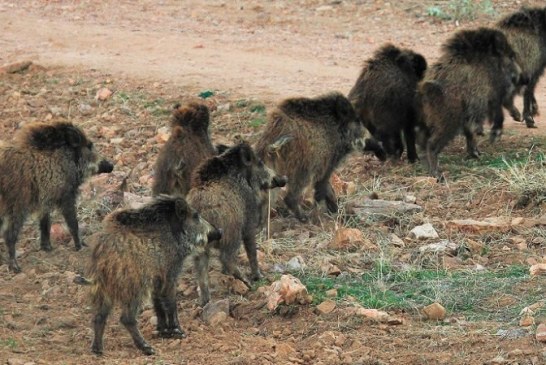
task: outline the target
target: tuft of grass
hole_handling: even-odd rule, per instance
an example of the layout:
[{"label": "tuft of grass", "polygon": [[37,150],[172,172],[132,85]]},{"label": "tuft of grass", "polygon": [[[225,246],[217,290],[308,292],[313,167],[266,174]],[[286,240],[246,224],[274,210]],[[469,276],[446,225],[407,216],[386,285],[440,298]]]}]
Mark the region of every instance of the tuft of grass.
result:
[{"label": "tuft of grass", "polygon": [[496,13],[493,4],[492,0],[483,0],[479,1],[471,0],[450,0],[448,3],[442,6],[432,6],[427,9],[427,15],[442,20],[466,21],[470,21],[474,20],[481,15],[493,16]]},{"label": "tuft of grass", "polygon": [[14,338],[10,337],[6,339],[0,339],[0,344],[4,347],[6,347],[12,350],[13,350],[17,349],[18,345],[17,341]]},{"label": "tuft of grass", "polygon": [[249,123],[250,126],[254,128],[258,128],[265,124],[266,122],[265,118],[263,118],[259,117],[261,118],[256,118],[251,120]]},{"label": "tuft of grass", "polygon": [[[378,263],[373,270],[358,277],[348,277],[344,275],[337,278],[307,275],[301,275],[300,279],[313,296],[315,305],[326,299],[325,291],[335,288],[338,292],[338,301],[351,296],[364,307],[390,310],[394,309],[410,311],[415,311],[433,302],[439,302],[451,313],[465,314],[470,319],[493,319],[512,320],[517,317],[522,308],[542,299],[542,288],[535,283],[524,285],[530,280],[527,266],[516,265],[487,271],[454,271],[423,269],[397,269],[385,263]],[[491,306],[491,301],[498,304]]]},{"label": "tuft of grass", "polygon": [[537,154],[530,153],[525,161],[521,162],[510,161],[503,159],[505,169],[496,171],[499,177],[508,184],[509,191],[519,196],[519,200],[516,205],[521,208],[526,206],[532,202],[538,205],[546,201],[546,187],[544,182],[546,181],[546,172],[545,163],[546,159],[544,153],[541,152]]}]

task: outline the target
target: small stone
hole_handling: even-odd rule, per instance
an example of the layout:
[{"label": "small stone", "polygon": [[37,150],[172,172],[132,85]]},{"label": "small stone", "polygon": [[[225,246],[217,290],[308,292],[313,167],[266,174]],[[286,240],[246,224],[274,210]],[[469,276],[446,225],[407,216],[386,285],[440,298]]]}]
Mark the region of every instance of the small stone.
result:
[{"label": "small stone", "polygon": [[447,228],[452,230],[456,230],[469,233],[480,233],[489,231],[502,232],[508,232],[511,228],[511,222],[510,218],[502,217],[492,217],[490,218],[486,218],[482,221],[478,221],[473,219],[453,220],[447,222]]},{"label": "small stone", "polygon": [[542,323],[540,324],[539,324],[536,330],[536,337],[537,341],[542,342],[546,342],[546,324]]},{"label": "small stone", "polygon": [[290,271],[298,271],[302,270],[305,265],[304,262],[303,258],[300,256],[296,256],[292,258],[286,263],[286,268]]},{"label": "small stone", "polygon": [[93,108],[88,104],[81,103],[80,105],[79,103],[78,109],[82,115],[87,116],[92,114],[93,112]]},{"label": "small stone", "polygon": [[444,319],[446,315],[446,311],[444,307],[440,304],[438,303],[434,303],[428,306],[427,306],[422,309],[422,313],[428,318],[426,319],[435,320],[442,320]]},{"label": "small stone", "polygon": [[415,213],[424,210],[421,206],[400,201],[390,201],[377,199],[374,195],[374,199],[368,199],[356,202],[352,202],[354,212],[359,216],[373,215],[386,216],[390,216],[400,214]]},{"label": "small stone", "polygon": [[406,203],[415,204],[415,203],[417,199],[414,195],[406,195],[404,198],[404,202]]},{"label": "small stone", "polygon": [[532,265],[530,268],[530,275],[533,276],[542,275],[546,273],[546,263],[539,263]]},{"label": "small stone", "polygon": [[27,362],[26,361],[21,359],[15,358],[9,358],[7,361],[7,365],[23,365]]},{"label": "small stone", "polygon": [[529,315],[524,315],[520,320],[519,325],[522,327],[527,327],[531,326],[535,324],[535,321],[533,317]]},{"label": "small stone", "polygon": [[279,359],[288,359],[288,357],[293,356],[296,352],[294,348],[287,343],[278,343],[275,347],[275,353]]},{"label": "small stone", "polygon": [[50,232],[50,237],[52,242],[57,243],[61,243],[65,244],[70,242],[72,238],[70,234],[63,224],[57,223],[55,223],[51,225]]},{"label": "small stone", "polygon": [[430,239],[439,238],[439,235],[430,223],[426,223],[426,224],[419,226],[417,226],[410,231],[410,237],[416,239],[420,240],[423,239]]},{"label": "small stone", "polygon": [[337,289],[334,288],[334,289],[327,290],[325,293],[326,296],[330,298],[334,298],[337,297],[338,292]]},{"label": "small stone", "polygon": [[229,315],[224,312],[216,312],[218,313],[214,313],[209,319],[208,317],[208,324],[212,327],[216,327],[227,320],[228,316]]},{"label": "small stone", "polygon": [[229,277],[229,281],[228,281],[227,285],[230,289],[230,290],[236,294],[241,295],[246,295],[249,291],[249,289],[247,285],[242,281],[238,279],[231,277]]},{"label": "small stone", "polygon": [[389,317],[388,321],[387,319],[387,324],[390,325],[403,325],[404,323],[404,319],[402,318],[393,317]]},{"label": "small stone", "polygon": [[291,275],[283,275],[280,280],[273,282],[266,291],[265,294],[267,298],[267,306],[270,311],[275,310],[280,303],[290,304],[297,303],[302,304],[306,304],[310,302],[310,299],[306,287],[302,284],[300,280]]},{"label": "small stone", "polygon": [[458,252],[458,245],[448,240],[442,240],[436,243],[425,245],[418,248],[421,253],[446,253],[454,255]]},{"label": "small stone", "polygon": [[328,314],[332,312],[336,307],[336,305],[335,301],[331,300],[328,299],[319,304],[316,308],[319,314]]},{"label": "small stone", "polygon": [[153,325],[151,326],[156,327],[158,322],[158,320],[157,316],[154,315],[150,317],[149,321],[150,325]]},{"label": "small stone", "polygon": [[111,144],[121,144],[124,140],[124,138],[122,137],[118,137],[114,138],[111,138],[110,141]]},{"label": "small stone", "polygon": [[390,241],[393,246],[398,247],[405,247],[405,242],[395,234],[393,233],[391,234],[390,235]]},{"label": "small stone", "polygon": [[507,357],[509,358],[513,358],[521,356],[524,354],[522,350],[520,349],[515,349],[509,352],[508,351]]},{"label": "small stone", "polygon": [[[203,320],[211,326],[213,320],[217,322],[225,320],[229,315],[229,308],[230,304],[228,299],[224,299],[215,302],[211,302],[207,303],[203,309],[202,316]],[[221,312],[225,313],[225,317],[216,315]],[[213,317],[216,316],[216,318]]]},{"label": "small stone", "polygon": [[112,95],[112,91],[110,89],[106,88],[102,88],[98,90],[95,97],[96,100],[103,101],[107,100]]},{"label": "small stone", "polygon": [[389,320],[389,316],[386,312],[375,309],[371,309],[363,308],[359,307],[361,308],[357,308],[356,313],[357,315],[361,316],[375,320],[379,322],[386,322]]},{"label": "small stone", "polygon": [[377,250],[377,246],[372,243],[369,239],[364,238],[363,233],[359,229],[353,228],[341,228],[336,230],[334,238],[328,246],[330,248],[343,250],[344,249],[362,248],[366,250],[370,250],[374,251]]}]

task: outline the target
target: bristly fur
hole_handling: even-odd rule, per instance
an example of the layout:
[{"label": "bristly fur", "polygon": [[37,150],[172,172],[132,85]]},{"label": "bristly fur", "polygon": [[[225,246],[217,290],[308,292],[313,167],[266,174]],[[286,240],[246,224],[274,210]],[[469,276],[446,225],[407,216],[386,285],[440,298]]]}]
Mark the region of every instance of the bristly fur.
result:
[{"label": "bristly fur", "polygon": [[210,118],[209,110],[206,105],[195,102],[191,102],[184,106],[176,105],[172,115],[171,124],[172,127],[179,126],[196,131],[207,132],[208,130]]},{"label": "bristly fur", "polygon": [[218,179],[221,179],[235,170],[241,163],[241,157],[244,156],[250,161],[256,158],[250,145],[246,142],[242,142],[230,148],[220,155],[207,160],[201,164],[193,175],[192,186],[198,186],[203,185],[210,181],[214,181]]},{"label": "bristly fur", "polygon": [[[302,118],[313,122],[334,123],[343,127],[346,124],[348,116],[355,113],[352,106],[345,96],[338,92],[333,92],[314,98],[301,97],[285,99],[277,108],[289,117]],[[336,118],[331,118],[331,116],[336,116]]]},{"label": "bristly fur", "polygon": [[50,124],[44,123],[32,123],[24,126],[17,136],[19,142],[36,149],[41,150],[54,150],[66,147],[72,148],[80,146],[83,146],[88,143],[87,139],[82,131],[71,123],[65,122],[59,122]]},{"label": "bristly fur", "polygon": [[531,8],[523,7],[518,11],[504,18],[498,23],[499,27],[506,29],[517,29],[530,31],[538,34],[546,32],[546,8],[541,8],[537,7]]},{"label": "bristly fur", "polygon": [[164,222],[168,222],[174,219],[177,221],[183,221],[185,217],[185,212],[189,211],[189,208],[184,198],[178,197],[173,197],[165,195],[160,195],[151,202],[140,208],[136,209],[127,209],[112,213],[110,219],[124,226],[138,227],[139,226],[156,226]]},{"label": "bristly fur", "polygon": [[507,56],[511,57],[515,56],[514,52],[510,46],[504,34],[497,30],[483,27],[476,29],[459,31],[455,35],[448,39],[442,47],[443,52],[454,58],[460,58],[467,62],[481,62],[484,56]]}]

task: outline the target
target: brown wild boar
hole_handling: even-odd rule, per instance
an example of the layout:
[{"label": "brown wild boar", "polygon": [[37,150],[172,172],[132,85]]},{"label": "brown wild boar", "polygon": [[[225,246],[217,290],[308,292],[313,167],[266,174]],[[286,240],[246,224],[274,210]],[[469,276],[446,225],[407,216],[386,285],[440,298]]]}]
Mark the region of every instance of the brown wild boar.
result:
[{"label": "brown wild boar", "polygon": [[349,93],[348,98],[354,106],[356,113],[366,127],[383,146],[388,157],[399,159],[404,149],[401,136],[403,132],[406,145],[408,160],[413,163],[418,159],[415,144],[415,129],[418,116],[416,95],[418,82],[423,78],[427,65],[425,57],[408,49],[402,49],[391,44],[386,44],[377,50],[371,58],[367,60],[358,79]]},{"label": "brown wild boar", "polygon": [[210,140],[209,131],[210,116],[208,107],[203,104],[193,102],[183,106],[176,105],[171,121],[172,133],[169,139],[160,151],[154,168],[155,176],[152,188],[153,195],[166,194],[177,194],[185,197],[190,188],[192,171],[203,161],[215,155],[216,151]]},{"label": "brown wild boar", "polygon": [[227,150],[221,154],[203,162],[194,173],[192,187],[187,197],[188,203],[192,206],[208,221],[216,227],[223,230],[223,237],[219,240],[209,242],[205,250],[195,257],[195,265],[200,291],[200,300],[203,307],[210,299],[208,276],[208,264],[211,250],[216,248],[220,253],[220,259],[224,273],[231,275],[249,285],[251,284],[240,271],[236,264],[238,251],[242,240],[250,264],[251,272],[250,280],[258,280],[261,276],[258,265],[255,238],[261,217],[262,191],[271,188],[284,186],[287,178],[278,176],[261,161],[246,142],[242,142]]},{"label": "brown wild boar", "polygon": [[385,153],[361,122],[348,99],[340,93],[334,92],[314,98],[293,98],[284,100],[269,116],[265,130],[256,144],[256,153],[270,167],[280,174],[288,177],[288,190],[284,200],[287,206],[301,222],[305,222],[309,219],[301,210],[300,203],[304,189],[310,185],[314,187],[314,199],[318,203],[325,199],[329,211],[334,213],[338,211],[337,199],[330,183],[331,173],[352,150],[373,151],[381,160],[385,160]]},{"label": "brown wild boar", "polygon": [[463,30],[456,33],[443,45],[441,57],[427,72],[419,88],[419,95],[424,128],[426,135],[423,139],[425,146],[429,171],[440,180],[444,179],[438,168],[438,154],[462,129],[467,141],[467,151],[470,158],[479,158],[479,152],[473,134],[483,129],[483,123],[488,118],[493,124],[491,135],[492,140],[501,133],[503,122],[502,106],[515,84],[519,83],[521,71],[515,59],[515,55],[502,32],[492,29],[481,28],[473,30]]},{"label": "brown wild boar", "polygon": [[104,160],[99,163],[98,156],[92,142],[88,140],[83,131],[72,123],[61,122],[52,124],[40,123],[26,124],[21,130],[17,131],[13,141],[0,143],[0,225],[9,254],[9,269],[16,273],[21,271],[15,256],[15,245],[22,226],[28,215],[34,213],[38,215],[39,219],[41,249],[48,251],[52,249],[50,241],[50,229],[51,225],[50,214],[56,208],[60,209],[72,236],[77,250],[86,244],[79,238],[78,223],[76,213],[76,200],[79,188],[86,178],[95,173],[112,171],[113,165],[109,162]]},{"label": "brown wild boar", "polygon": [[93,235],[90,239],[95,245],[91,258],[89,273],[92,300],[95,310],[93,352],[99,354],[103,353],[103,335],[107,319],[115,302],[122,305],[121,322],[129,332],[137,348],[147,355],[154,354],[154,350],[144,339],[138,330],[136,317],[143,300],[151,294],[158,321],[157,328],[160,336],[168,338],[173,337],[182,338],[186,335],[180,326],[177,311],[176,293],[177,279],[181,271],[184,259],[194,251],[203,250],[208,241],[221,239],[221,231],[216,229],[187,204],[183,197],[174,197],[162,195],[139,209],[126,209],[113,212],[105,218],[102,231]]},{"label": "brown wild boar", "polygon": [[[522,70],[523,74],[528,77],[528,84],[524,87],[523,98],[523,120],[529,128],[536,128],[534,116],[538,115],[539,111],[534,92],[537,84],[546,67],[546,7],[534,7],[528,8],[524,7],[518,11],[507,16],[500,20],[497,24],[498,29],[502,31],[506,36],[516,55],[516,59]],[[518,109],[513,105],[513,97],[507,100],[506,106],[513,118],[518,121],[521,121],[522,117]],[[517,91],[522,91],[520,86]]]}]

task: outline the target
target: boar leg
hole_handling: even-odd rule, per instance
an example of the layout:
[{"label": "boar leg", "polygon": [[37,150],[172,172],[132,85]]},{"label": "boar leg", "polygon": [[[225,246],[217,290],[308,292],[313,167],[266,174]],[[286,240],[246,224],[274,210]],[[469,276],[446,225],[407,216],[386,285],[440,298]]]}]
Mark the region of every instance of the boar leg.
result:
[{"label": "boar leg", "polygon": [[414,123],[408,123],[404,128],[403,133],[404,131],[404,137],[406,145],[408,161],[411,163],[415,163],[418,159],[418,155],[416,149],[416,135],[414,125]]},{"label": "boar leg", "polygon": [[105,303],[104,300],[99,300],[100,304],[94,318],[94,338],[92,346],[92,352],[99,355],[103,354],[103,337],[107,319],[111,311],[111,305]]},{"label": "boar leg", "polygon": [[490,133],[490,142],[492,143],[496,141],[502,134],[503,129],[504,117],[502,107],[500,105],[492,111],[492,116],[491,114],[490,118],[493,124]]},{"label": "boar leg", "polygon": [[257,248],[255,238],[255,232],[251,232],[243,238],[244,246],[249,262],[251,270],[251,280],[256,281],[261,279],[262,275],[260,272],[257,257]]},{"label": "boar leg", "polygon": [[178,274],[174,276],[167,276],[173,279],[169,280],[164,291],[164,296],[162,296],[163,307],[165,310],[167,322],[167,330],[169,334],[169,337],[180,338],[185,338],[186,334],[185,333],[180,326],[179,321],[177,309],[176,292],[176,286]]},{"label": "boar leg", "polygon": [[202,308],[210,301],[209,282],[208,268],[209,266],[209,252],[204,252],[194,256],[194,265],[196,274],[198,279],[198,283],[200,294],[200,304]]},{"label": "boar leg", "polygon": [[328,210],[331,213],[337,214],[338,210],[337,197],[336,199],[335,193],[331,185],[330,180],[330,174],[327,174],[328,177],[316,183],[314,189],[315,187],[314,197],[316,202],[319,203],[323,200],[325,200]]},{"label": "boar leg", "polygon": [[233,247],[227,247],[221,250],[220,255],[220,261],[222,264],[223,268],[222,272],[225,274],[230,275],[239,280],[245,283],[250,288],[251,284],[245,276],[241,272],[239,268],[236,263],[237,259],[236,256],[239,246],[237,245],[232,245]]},{"label": "boar leg", "polygon": [[16,251],[15,246],[16,242],[24,221],[24,216],[12,216],[7,219],[7,226],[4,232],[4,238],[8,251],[9,260],[8,263],[9,270],[15,273],[20,273],[21,269],[18,264],[16,258]]},{"label": "boar leg", "polygon": [[466,139],[467,145],[467,153],[469,158],[478,159],[479,159],[480,153],[477,147],[477,145],[474,136],[474,131],[466,125],[465,125],[463,129],[463,132]]},{"label": "boar leg", "polygon": [[134,300],[124,306],[120,320],[120,322],[124,325],[130,334],[133,340],[136,347],[141,350],[144,354],[149,355],[153,355],[155,352],[153,348],[145,341],[140,332],[137,326],[137,322],[136,317],[138,311],[139,305],[138,301]]},{"label": "boar leg", "polygon": [[299,177],[300,178],[290,180],[288,187],[288,191],[284,199],[285,203],[289,209],[293,212],[296,217],[300,222],[305,223],[308,221],[308,217],[302,212],[300,205],[300,200],[302,196],[303,191],[308,182],[308,179],[303,177],[306,175],[303,171]]},{"label": "boar leg", "polygon": [[[533,116],[534,116],[533,111],[538,112],[538,107],[536,104],[536,100],[534,96],[534,92],[538,79],[535,77],[531,79],[529,83],[525,88],[523,95],[523,100],[524,104],[523,111],[523,118],[528,128],[536,128],[535,122]],[[533,107],[533,102],[534,100],[535,107]]]},{"label": "boar leg", "polygon": [[52,249],[51,243],[50,240],[50,233],[51,225],[50,214],[48,213],[44,213],[41,218],[39,223],[40,229],[40,245],[42,250],[47,251],[51,251]]},{"label": "boar leg", "polygon": [[161,288],[161,284],[162,284],[160,280],[156,280],[154,284],[153,300],[154,310],[156,314],[157,318],[157,324],[156,328],[160,336],[164,337],[164,333],[167,332],[167,325],[166,310],[163,303],[162,299],[160,295]]},{"label": "boar leg", "polygon": [[64,218],[71,234],[73,238],[76,250],[80,250],[82,247],[87,245],[84,242],[80,240],[78,223],[75,202],[73,199],[68,199],[61,207],[61,211]]}]

